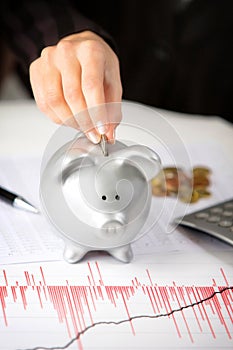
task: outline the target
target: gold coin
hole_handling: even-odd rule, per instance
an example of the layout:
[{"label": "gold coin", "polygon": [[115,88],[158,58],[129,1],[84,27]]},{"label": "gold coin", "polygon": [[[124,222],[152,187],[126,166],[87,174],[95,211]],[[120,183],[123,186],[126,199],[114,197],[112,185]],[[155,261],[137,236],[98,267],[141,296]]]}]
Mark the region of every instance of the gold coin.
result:
[{"label": "gold coin", "polygon": [[196,175],[199,176],[208,176],[211,172],[210,168],[206,167],[202,166],[204,167],[198,166],[200,167],[193,167],[193,175],[196,176]]},{"label": "gold coin", "polygon": [[152,195],[157,196],[165,196],[166,194],[166,185],[165,180],[161,175],[161,173],[158,174],[158,175],[151,180]]},{"label": "gold coin", "polygon": [[199,188],[208,187],[210,184],[210,180],[208,178],[201,176],[197,177],[199,176],[194,176],[193,179],[193,187],[195,188]]},{"label": "gold coin", "polygon": [[180,199],[182,202],[189,203],[194,203],[198,201],[199,199],[199,195],[197,191],[195,190],[193,190],[190,196],[190,194],[187,194],[185,197],[184,193],[181,197],[180,195]]},{"label": "gold coin", "polygon": [[153,188],[152,186],[152,195],[154,196],[163,197],[167,195],[167,194],[166,190],[160,187],[158,187],[154,186]]},{"label": "gold coin", "polygon": [[194,203],[198,201],[200,197],[198,192],[195,190],[193,190],[191,198],[190,203]]},{"label": "gold coin", "polygon": [[166,173],[169,172],[176,173],[181,170],[181,168],[173,167],[165,167],[164,169],[163,167],[163,171]]},{"label": "gold coin", "polygon": [[179,172],[181,172],[181,168],[171,167],[166,167],[162,170],[164,171],[164,175],[166,179],[170,179],[175,177],[175,178],[177,177]]},{"label": "gold coin", "polygon": [[179,185],[178,178],[175,178],[171,179],[167,179],[166,183],[166,187],[167,191],[178,192]]},{"label": "gold coin", "polygon": [[156,177],[152,179],[151,182],[152,187],[160,186],[162,183],[161,179],[160,179]]},{"label": "gold coin", "polygon": [[210,184],[210,179],[211,169],[207,167],[203,166],[196,166],[192,168],[192,176],[188,176],[182,168],[178,167],[169,166],[163,168],[160,172],[155,178],[151,180],[152,194],[155,196],[160,196],[178,197],[182,202],[189,203],[196,203],[199,199],[208,197],[212,194],[207,189]]},{"label": "gold coin", "polygon": [[204,189],[198,189],[196,190],[198,193],[200,198],[204,198],[212,196],[211,195],[211,194],[208,190]]},{"label": "gold coin", "polygon": [[165,179],[162,173],[159,173],[158,175],[151,180],[152,185],[165,184]]}]

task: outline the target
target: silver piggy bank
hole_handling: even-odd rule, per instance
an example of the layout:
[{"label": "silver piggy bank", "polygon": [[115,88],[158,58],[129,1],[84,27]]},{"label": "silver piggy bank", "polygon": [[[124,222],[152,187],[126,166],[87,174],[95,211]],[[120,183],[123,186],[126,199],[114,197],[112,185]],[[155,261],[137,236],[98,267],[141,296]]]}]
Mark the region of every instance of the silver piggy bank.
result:
[{"label": "silver piggy bank", "polygon": [[47,163],[41,176],[40,187],[40,196],[43,211],[62,238],[65,244],[64,259],[70,263],[78,262],[87,252],[104,250],[119,260],[125,262],[130,262],[133,256],[132,249],[130,244],[141,235],[150,210],[152,197],[150,181],[161,169],[159,156],[151,149],[142,145],[134,145],[128,146],[121,142],[117,141],[113,144],[108,144],[108,155],[104,156],[100,146],[92,144],[86,137],[79,137],[67,143],[54,153]]}]

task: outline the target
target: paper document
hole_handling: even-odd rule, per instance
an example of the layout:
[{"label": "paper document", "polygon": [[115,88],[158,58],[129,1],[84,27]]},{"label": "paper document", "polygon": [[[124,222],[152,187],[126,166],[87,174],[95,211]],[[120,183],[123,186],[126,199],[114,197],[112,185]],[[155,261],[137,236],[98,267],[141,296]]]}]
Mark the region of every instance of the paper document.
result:
[{"label": "paper document", "polygon": [[[0,263],[15,263],[54,260],[58,260],[61,258],[62,246],[62,241],[54,234],[53,229],[42,214],[35,214],[15,208],[0,200]],[[22,196],[40,210],[39,191],[40,159],[36,158],[21,157],[13,158],[8,157],[6,158],[0,158],[0,184],[9,190]]]},{"label": "paper document", "polygon": [[160,349],[209,349],[233,349],[233,256],[231,252],[213,254],[206,252],[200,253],[168,253],[139,256],[133,263],[123,264],[101,254],[71,266],[64,262],[57,262],[15,265],[7,265],[0,269],[0,329],[1,335],[0,350],[53,350],[57,349],[78,350],[89,350],[98,349],[105,350],[136,349],[141,350]]}]

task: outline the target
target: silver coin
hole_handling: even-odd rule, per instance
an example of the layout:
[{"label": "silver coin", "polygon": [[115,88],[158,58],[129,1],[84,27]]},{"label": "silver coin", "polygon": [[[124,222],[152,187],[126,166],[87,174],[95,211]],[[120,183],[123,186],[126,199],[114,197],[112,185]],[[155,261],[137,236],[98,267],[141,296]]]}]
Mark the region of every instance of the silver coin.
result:
[{"label": "silver coin", "polygon": [[107,139],[105,135],[103,134],[102,136],[101,134],[100,145],[104,156],[108,156],[107,145]]}]

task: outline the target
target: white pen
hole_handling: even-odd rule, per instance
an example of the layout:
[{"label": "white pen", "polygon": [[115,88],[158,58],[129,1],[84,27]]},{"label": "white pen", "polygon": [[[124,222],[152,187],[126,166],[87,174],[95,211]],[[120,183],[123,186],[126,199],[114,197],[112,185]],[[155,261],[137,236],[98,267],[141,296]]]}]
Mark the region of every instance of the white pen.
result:
[{"label": "white pen", "polygon": [[39,210],[21,196],[17,194],[13,193],[9,191],[4,188],[0,187],[0,198],[4,201],[8,203],[14,207],[20,209],[34,213],[39,213]]}]

